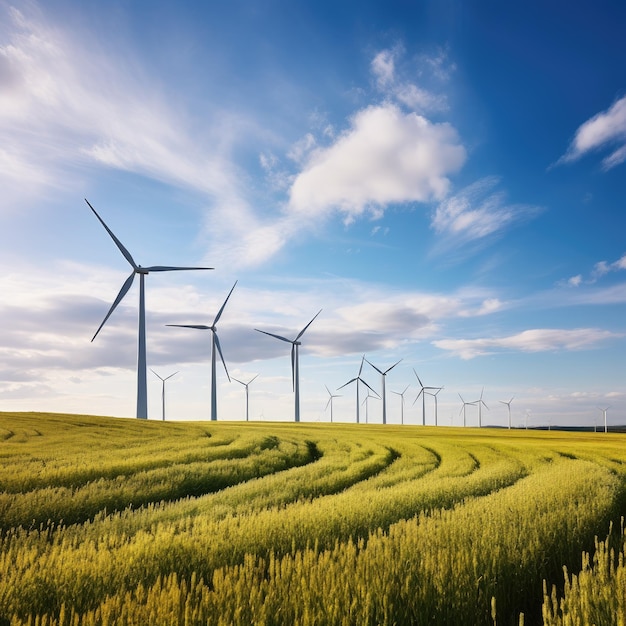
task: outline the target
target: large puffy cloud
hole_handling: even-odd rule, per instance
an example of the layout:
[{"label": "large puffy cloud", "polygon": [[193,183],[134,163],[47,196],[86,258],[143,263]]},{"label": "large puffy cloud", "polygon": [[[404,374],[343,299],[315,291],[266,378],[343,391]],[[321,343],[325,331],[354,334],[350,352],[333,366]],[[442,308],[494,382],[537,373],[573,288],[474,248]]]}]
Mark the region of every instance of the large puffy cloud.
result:
[{"label": "large puffy cloud", "polygon": [[580,328],[578,329],[530,329],[511,336],[495,338],[457,339],[438,340],[433,342],[436,347],[456,354],[466,360],[482,355],[489,354],[497,350],[509,350],[525,352],[539,352],[561,350],[577,350],[591,348],[606,340],[623,336],[609,331],[593,328]]},{"label": "large puffy cloud", "polygon": [[296,177],[290,192],[289,207],[292,212],[312,216],[324,214],[336,209],[343,213],[348,221],[369,210],[375,214],[391,203],[422,202],[442,199],[449,190],[449,175],[459,170],[466,160],[466,152],[459,140],[456,130],[448,123],[435,124],[414,113],[405,114],[391,103],[367,108],[355,114],[350,128],[332,146],[314,151],[301,173]]},{"label": "large puffy cloud", "polygon": [[559,163],[575,161],[587,153],[612,144],[620,144],[610,155],[604,158],[602,162],[604,169],[609,169],[626,161],[626,95],[618,100],[607,110],[597,114],[585,122],[578,128],[572,141],[565,155],[560,159]]}]

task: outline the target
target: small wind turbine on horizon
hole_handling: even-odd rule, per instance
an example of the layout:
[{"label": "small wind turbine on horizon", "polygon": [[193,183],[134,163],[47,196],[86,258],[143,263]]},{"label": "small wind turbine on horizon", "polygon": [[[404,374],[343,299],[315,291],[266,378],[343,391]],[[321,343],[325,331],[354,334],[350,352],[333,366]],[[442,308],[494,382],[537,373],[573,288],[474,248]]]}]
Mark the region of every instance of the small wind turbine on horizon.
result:
[{"label": "small wind turbine on horizon", "polygon": [[145,276],[152,272],[178,271],[185,270],[210,270],[214,268],[199,267],[150,266],[146,267],[136,264],[132,256],[110,229],[86,198],[85,201],[112,239],[124,257],[131,266],[133,271],[123,284],[111,307],[91,340],[93,342],[96,337],[113,312],[130,289],[137,274],[140,278],[139,303],[138,355],[137,376],[137,419],[148,419],[147,401],[146,331],[145,326],[145,286],[144,282]]},{"label": "small wind turbine on horizon", "polygon": [[326,385],[325,386],[329,396],[325,409],[324,410],[325,413],[328,408],[330,405],[330,418],[331,424],[333,421],[333,402],[332,402],[334,398],[341,397],[341,395],[337,394],[332,394],[332,393]]},{"label": "small wind turbine on horizon", "polygon": [[360,409],[359,386],[360,382],[364,384],[370,390],[379,397],[378,395],[366,381],[361,378],[361,375],[365,358],[363,355],[359,370],[358,375],[347,382],[343,385],[338,388],[338,390],[356,381],[356,423],[360,423],[360,415],[359,411]]},{"label": "small wind turbine on horizon", "polygon": [[441,390],[441,388],[434,387],[424,386],[419,377],[414,369],[413,370],[415,375],[417,379],[420,386],[420,390],[413,403],[414,406],[421,394],[422,398],[422,425],[425,426],[425,392],[428,390]]},{"label": "small wind turbine on horizon", "polygon": [[404,396],[408,389],[409,389],[410,385],[407,385],[404,390],[403,392],[397,392],[392,390],[391,392],[395,394],[396,395],[400,396],[401,400],[401,424],[404,424],[404,403],[405,401]]},{"label": "small wind turbine on horizon", "polygon": [[285,342],[292,344],[291,354],[292,374],[292,386],[295,398],[295,422],[300,422],[300,397],[299,374],[299,347],[301,343],[299,340],[317,317],[321,313],[322,308],[298,334],[293,341],[280,335],[257,329],[256,331],[270,336]]},{"label": "small wind turbine on horizon", "polygon": [[382,382],[382,420],[383,424],[386,424],[386,374],[390,371],[402,361],[402,359],[395,363],[384,371],[380,369],[372,363],[369,360],[365,359],[366,362],[378,372],[381,374]]},{"label": "small wind turbine on horizon", "polygon": [[164,378],[162,377],[151,368],[150,368],[153,374],[159,378],[162,382],[162,421],[165,421],[165,382],[177,374],[179,372],[176,372]]},{"label": "small wind turbine on horizon", "polygon": [[608,407],[604,408],[597,407],[603,413],[604,425],[604,432],[608,434],[607,416],[607,412],[610,407],[609,405]]},{"label": "small wind turbine on horizon", "polygon": [[[361,405],[365,405],[365,424],[369,423],[368,414],[369,400],[373,398],[375,400],[377,396],[371,395],[368,390],[366,397]],[[378,396],[378,399],[380,399],[380,396]]]},{"label": "small wind turbine on horizon", "polygon": [[241,384],[245,387],[246,405],[246,421],[249,421],[249,386],[260,374],[256,374],[251,380],[246,383],[238,379],[233,377],[232,379]]},{"label": "small wind turbine on horizon", "polygon": [[188,328],[200,330],[211,330],[211,412],[210,417],[211,421],[217,421],[217,395],[216,372],[216,351],[218,352],[224,367],[227,377],[230,383],[230,378],[223,355],[217,333],[217,324],[232,293],[238,281],[235,282],[215,317],[212,325],[176,324],[168,324],[165,326],[173,327]]},{"label": "small wind turbine on horizon", "polygon": [[514,398],[514,395],[508,402],[504,401],[499,401],[500,403],[505,404],[508,408],[508,429],[511,429],[511,404]]},{"label": "small wind turbine on horizon", "polygon": [[462,407],[459,413],[459,416],[462,412],[463,416],[463,426],[466,427],[466,406],[474,406],[476,402],[466,402],[459,393],[458,395],[462,402]]},{"label": "small wind turbine on horizon", "polygon": [[482,427],[482,406],[483,406],[489,410],[488,406],[486,404],[483,400],[484,386],[481,391],[480,398],[472,403],[478,406],[479,429],[480,428]]}]

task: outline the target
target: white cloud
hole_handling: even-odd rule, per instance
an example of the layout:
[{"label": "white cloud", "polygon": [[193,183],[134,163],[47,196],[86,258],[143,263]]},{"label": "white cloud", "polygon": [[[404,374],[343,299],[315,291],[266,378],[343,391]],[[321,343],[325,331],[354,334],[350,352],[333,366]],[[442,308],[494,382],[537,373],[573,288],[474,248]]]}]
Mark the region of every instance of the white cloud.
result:
[{"label": "white cloud", "polygon": [[578,128],[572,141],[566,153],[561,157],[557,163],[565,163],[574,161],[591,151],[606,147],[611,144],[619,143],[621,145],[603,160],[603,168],[607,170],[620,164],[626,160],[626,95],[618,100],[607,110],[597,114],[585,122]]},{"label": "white cloud", "polygon": [[582,275],[579,274],[568,279],[567,284],[573,287],[579,287],[582,282]]},{"label": "white cloud", "polygon": [[603,341],[622,337],[623,335],[595,328],[580,328],[571,330],[557,329],[530,329],[509,337],[466,339],[450,339],[433,341],[433,345],[443,350],[452,352],[461,358],[467,360],[499,350],[503,350],[527,352],[538,352],[564,350],[568,351],[593,348]]},{"label": "white cloud", "polygon": [[530,217],[538,212],[540,208],[529,205],[515,204],[507,204],[505,193],[494,190],[500,179],[494,176],[481,179],[442,201],[437,207],[432,217],[431,226],[437,233],[444,235],[456,243],[481,239],[499,232],[505,229],[515,222]]},{"label": "white cloud", "polygon": [[303,170],[296,178],[290,192],[289,208],[293,213],[314,216],[337,210],[349,221],[369,210],[383,209],[391,203],[424,202],[444,197],[449,187],[449,175],[459,170],[465,161],[466,153],[454,128],[448,123],[434,124],[417,114],[403,114],[394,104],[367,107],[352,118],[351,128],[339,137],[333,145],[313,151]]}]

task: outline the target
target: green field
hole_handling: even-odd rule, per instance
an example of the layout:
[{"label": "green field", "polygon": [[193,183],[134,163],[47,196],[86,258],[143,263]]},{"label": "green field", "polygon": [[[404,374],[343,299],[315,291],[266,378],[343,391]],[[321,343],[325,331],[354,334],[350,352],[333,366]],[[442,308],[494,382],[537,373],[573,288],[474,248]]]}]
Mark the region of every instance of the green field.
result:
[{"label": "green field", "polygon": [[480,624],[624,624],[626,619],[626,585],[621,517],[626,510],[626,438],[620,434],[327,424],[203,422],[169,423],[101,417],[0,412],[0,625],[136,625],[265,624],[269,625]]}]

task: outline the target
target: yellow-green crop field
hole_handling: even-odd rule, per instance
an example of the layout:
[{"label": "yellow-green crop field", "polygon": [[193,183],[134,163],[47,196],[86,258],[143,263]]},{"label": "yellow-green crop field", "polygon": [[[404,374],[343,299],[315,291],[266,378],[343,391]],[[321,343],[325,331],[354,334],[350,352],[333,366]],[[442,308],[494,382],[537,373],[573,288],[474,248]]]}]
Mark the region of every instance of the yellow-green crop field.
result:
[{"label": "yellow-green crop field", "polygon": [[626,576],[621,517],[626,510],[626,435],[369,425],[207,422],[173,423],[69,415],[0,413],[0,624],[49,626],[106,625],[164,626],[213,624],[220,625],[437,625],[602,625],[626,623]]}]

